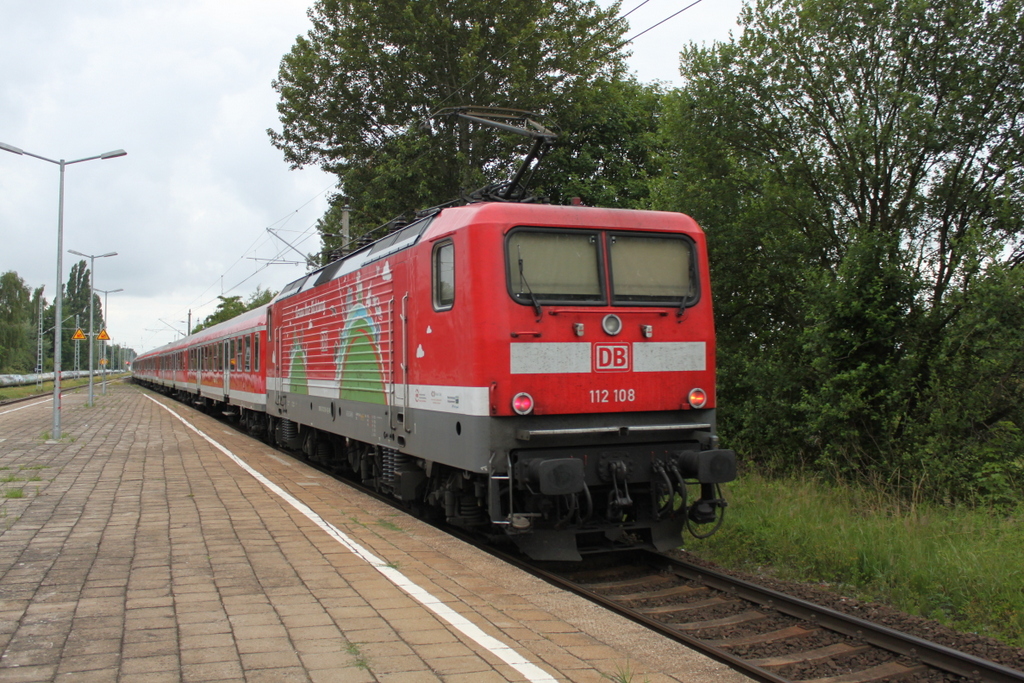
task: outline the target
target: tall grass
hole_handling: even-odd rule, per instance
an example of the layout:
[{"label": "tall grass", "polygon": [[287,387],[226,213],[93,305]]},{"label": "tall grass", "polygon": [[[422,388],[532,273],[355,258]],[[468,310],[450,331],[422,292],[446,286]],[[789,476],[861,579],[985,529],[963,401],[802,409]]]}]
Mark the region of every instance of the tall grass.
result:
[{"label": "tall grass", "polygon": [[[8,400],[37,395],[44,395],[53,391],[53,381],[47,381],[40,386],[33,384],[0,388],[0,400]],[[62,391],[77,387],[88,385],[88,377],[62,380]],[[107,373],[107,379],[108,383],[126,376],[128,373]],[[97,374],[94,378],[94,385],[98,388],[102,380],[102,374]]]},{"label": "tall grass", "polygon": [[848,594],[884,601],[909,613],[932,618],[957,629],[991,636],[1012,645],[1024,646],[1024,506],[997,513],[989,510],[944,507],[889,498],[878,489],[831,484],[807,476],[772,480],[748,474],[729,486],[727,518],[719,533],[704,541],[689,539],[687,549],[723,565],[739,569],[767,568],[781,578],[830,583]]}]

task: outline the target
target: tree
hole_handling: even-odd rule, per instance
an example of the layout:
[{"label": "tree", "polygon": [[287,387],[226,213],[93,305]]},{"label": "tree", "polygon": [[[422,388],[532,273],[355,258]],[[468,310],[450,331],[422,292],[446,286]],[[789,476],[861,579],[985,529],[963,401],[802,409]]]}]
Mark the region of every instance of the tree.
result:
[{"label": "tree", "polygon": [[[560,141],[568,147],[602,144],[614,136],[619,147],[629,147],[634,165],[644,159],[643,144],[654,127],[655,98],[649,90],[624,77],[623,21],[616,19],[618,4],[603,10],[593,0],[527,0],[511,3],[494,0],[319,0],[308,13],[314,26],[283,59],[275,88],[280,95],[281,131],[267,131],[293,168],[313,164],[340,177],[334,213],[346,202],[351,205],[353,235],[411,211],[447,202],[493,181],[508,179],[527,149],[524,138],[474,126],[454,116],[434,116],[442,109],[469,105],[514,108],[535,112],[559,127]],[[607,158],[592,149],[588,152],[561,154],[565,172],[546,167],[545,177],[555,189],[565,176],[581,188],[594,187],[596,199],[629,202],[647,196],[642,173],[628,175],[626,162],[605,163]],[[620,110],[606,105],[609,98],[628,106]],[[622,186],[611,190],[599,187],[601,183]]]},{"label": "tree", "polygon": [[557,115],[558,121],[563,121],[566,129],[563,141],[555,147],[539,170],[538,177],[552,203],[563,204],[579,196],[585,205],[624,208],[646,208],[649,202],[651,180],[659,175],[657,123],[661,113],[664,95],[662,87],[656,83],[641,83],[631,78],[598,79],[590,86],[587,97],[565,103]]},{"label": "tree", "polygon": [[256,289],[249,297],[246,301],[246,309],[251,310],[270,303],[278,293],[268,289],[264,289],[258,285]]},{"label": "tree", "polygon": [[[724,430],[753,451],[857,474],[929,476],[938,488],[955,488],[969,477],[947,465],[936,471],[932,437],[920,424],[975,425],[959,449],[983,448],[993,426],[1007,420],[1022,425],[1021,353],[989,353],[969,361],[960,355],[955,374],[947,361],[975,335],[967,321],[975,318],[979,301],[993,301],[993,287],[1013,296],[1019,284],[1005,273],[1024,262],[1024,132],[1024,46],[1019,39],[1024,17],[1019,0],[897,0],[781,0],[744,8],[742,37],[707,48],[691,46],[681,54],[686,86],[673,96],[665,111],[666,174],[655,192],[662,205],[692,212],[708,230],[718,305],[722,393]],[[946,397],[992,363],[999,363],[997,399],[953,408]]]},{"label": "tree", "polygon": [[245,312],[246,309],[241,296],[234,296],[226,297],[222,295],[217,297],[220,300],[215,311],[194,327],[192,331],[194,333],[220,323],[231,319]]},{"label": "tree", "polygon": [[[105,327],[101,296],[91,291],[91,273],[84,258],[73,264],[70,271],[62,305],[62,312],[64,319],[62,341],[63,350],[62,361],[62,369],[73,369],[74,351],[75,345],[81,343],[80,358],[88,358],[89,344],[94,344],[94,358],[98,358],[100,344],[93,338],[80,343],[71,339],[77,321],[78,328],[87,332],[90,328],[90,293],[92,292],[92,330],[95,335]],[[55,312],[52,307],[49,313],[49,320],[53,319]]]},{"label": "tree", "polygon": [[215,311],[194,327],[191,331],[194,333],[230,319],[268,303],[276,296],[276,292],[257,286],[255,290],[244,303],[241,296],[217,296],[220,301]]},{"label": "tree", "polygon": [[36,362],[33,346],[34,333],[31,324],[34,317],[31,307],[31,295],[28,287],[15,271],[9,271],[0,276],[0,373],[23,373],[31,371]]}]

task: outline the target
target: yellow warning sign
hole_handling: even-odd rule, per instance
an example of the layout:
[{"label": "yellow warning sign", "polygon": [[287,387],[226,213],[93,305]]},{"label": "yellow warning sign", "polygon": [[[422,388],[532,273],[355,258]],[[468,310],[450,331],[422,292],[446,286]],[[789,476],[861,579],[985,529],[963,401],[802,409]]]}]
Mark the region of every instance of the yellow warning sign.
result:
[{"label": "yellow warning sign", "polygon": [[103,358],[99,360],[99,364],[102,366],[106,366],[108,362],[106,358]]},{"label": "yellow warning sign", "polygon": [[72,340],[85,340],[86,338],[85,334],[83,333],[82,329],[78,328],[72,338]]},{"label": "yellow warning sign", "polygon": [[111,340],[110,339],[110,338],[105,329],[101,330],[97,337],[98,340],[107,341]]}]

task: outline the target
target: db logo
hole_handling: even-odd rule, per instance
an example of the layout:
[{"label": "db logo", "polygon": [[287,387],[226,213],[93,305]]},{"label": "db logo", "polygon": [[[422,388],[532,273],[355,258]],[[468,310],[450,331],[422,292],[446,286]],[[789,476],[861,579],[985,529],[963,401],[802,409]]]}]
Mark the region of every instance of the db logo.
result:
[{"label": "db logo", "polygon": [[630,345],[625,343],[611,344],[594,344],[594,370],[600,372],[614,372],[629,371],[631,367],[630,360]]}]

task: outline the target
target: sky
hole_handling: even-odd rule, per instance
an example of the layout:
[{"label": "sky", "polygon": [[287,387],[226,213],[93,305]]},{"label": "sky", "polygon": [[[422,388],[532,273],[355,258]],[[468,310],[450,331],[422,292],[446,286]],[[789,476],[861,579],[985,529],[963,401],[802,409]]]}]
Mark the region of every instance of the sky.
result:
[{"label": "sky", "polygon": [[[280,129],[272,85],[282,57],[310,27],[306,12],[313,0],[39,0],[6,3],[0,13],[5,35],[0,48],[0,142],[54,161],[75,161],[123,148],[127,156],[86,161],[65,166],[62,283],[79,257],[66,250],[98,255],[116,251],[118,255],[95,260],[95,289],[124,291],[107,294],[107,331],[113,341],[141,352],[166,344],[215,310],[219,295],[249,297],[258,286],[276,291],[306,271],[300,255],[320,248],[314,225],[327,208],[335,180],[314,167],[291,170],[266,135],[267,128]],[[32,290],[45,285],[44,296],[52,302],[57,282],[59,164],[0,150],[0,273],[15,270]],[[679,85],[678,52],[687,43],[726,40],[735,33],[742,0],[703,0],[636,39],[629,64],[640,80]],[[623,0],[622,14],[644,4],[628,16],[630,38],[691,4],[693,0]]]}]

